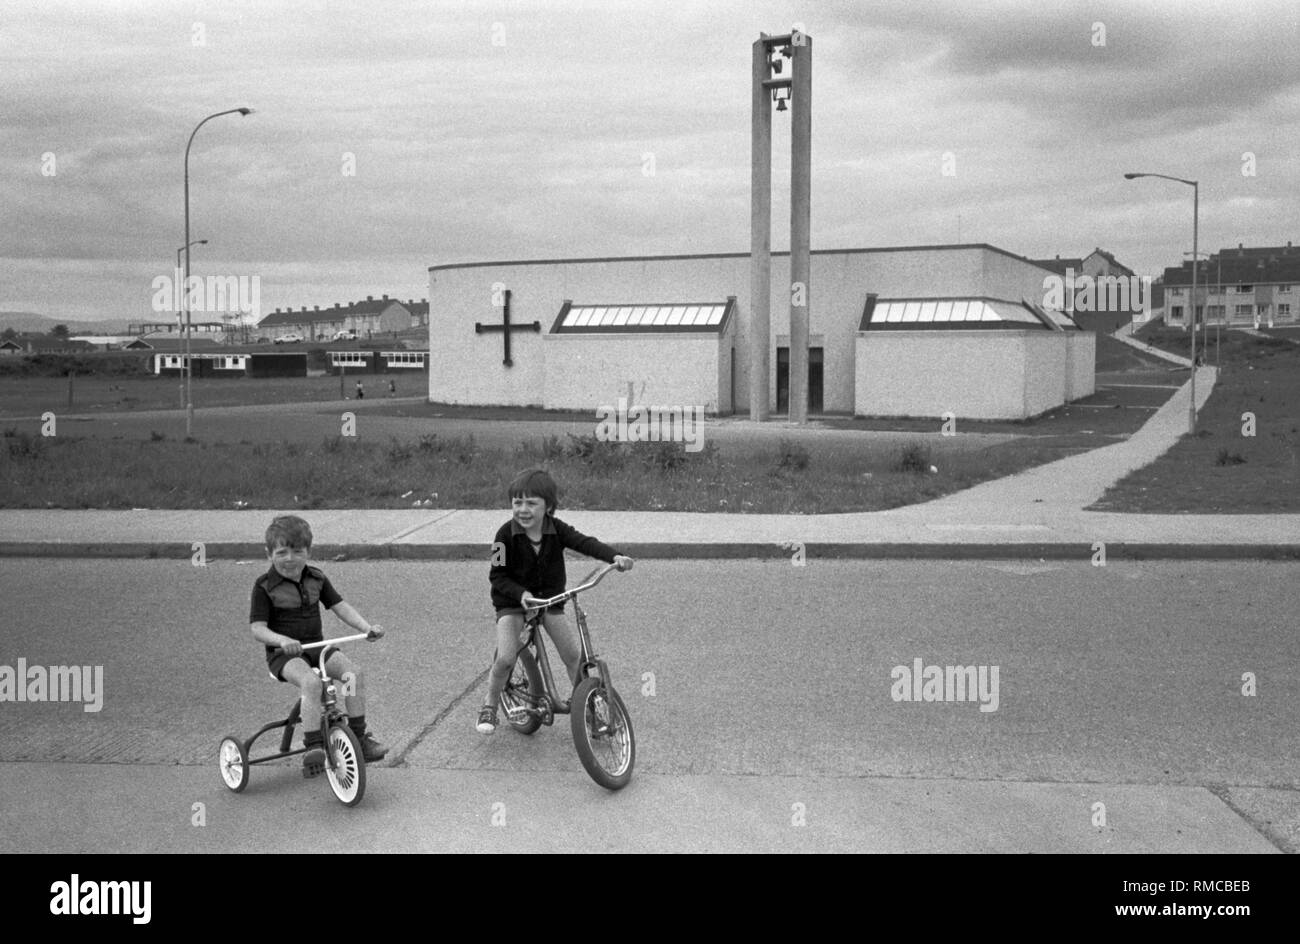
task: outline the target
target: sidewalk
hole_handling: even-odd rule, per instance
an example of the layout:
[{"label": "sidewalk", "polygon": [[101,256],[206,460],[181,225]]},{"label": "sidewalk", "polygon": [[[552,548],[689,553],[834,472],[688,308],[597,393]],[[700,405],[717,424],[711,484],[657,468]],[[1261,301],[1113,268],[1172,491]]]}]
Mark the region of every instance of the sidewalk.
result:
[{"label": "sidewalk", "polygon": [[[1136,433],[1124,442],[1070,457],[926,503],[882,512],[817,515],[758,515],[652,512],[561,511],[562,519],[635,557],[740,558],[787,558],[800,549],[809,557],[888,558],[1092,559],[1102,543],[1107,558],[1241,558],[1300,559],[1300,515],[1145,515],[1083,511],[1124,475],[1155,460],[1186,431],[1190,385],[1185,385]],[[122,511],[0,510],[0,556],[191,558],[201,542],[206,559],[261,559],[266,554],[259,540],[270,516],[268,511]],[[314,510],[304,514],[312,523],[317,558],[460,560],[485,560],[490,537],[509,515],[505,510]],[[1208,399],[1218,372],[1203,366],[1197,373],[1198,408]]]}]

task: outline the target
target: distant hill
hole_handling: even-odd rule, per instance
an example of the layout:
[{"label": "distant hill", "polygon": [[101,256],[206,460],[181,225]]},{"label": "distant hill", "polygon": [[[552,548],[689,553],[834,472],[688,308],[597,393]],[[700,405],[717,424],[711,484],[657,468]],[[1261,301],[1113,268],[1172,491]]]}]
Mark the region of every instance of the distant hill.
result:
[{"label": "distant hill", "polygon": [[71,334],[97,334],[120,335],[127,333],[128,319],[98,320],[61,320],[30,312],[0,311],[0,331],[10,328],[19,332],[35,332],[48,333],[59,323],[67,326]]}]

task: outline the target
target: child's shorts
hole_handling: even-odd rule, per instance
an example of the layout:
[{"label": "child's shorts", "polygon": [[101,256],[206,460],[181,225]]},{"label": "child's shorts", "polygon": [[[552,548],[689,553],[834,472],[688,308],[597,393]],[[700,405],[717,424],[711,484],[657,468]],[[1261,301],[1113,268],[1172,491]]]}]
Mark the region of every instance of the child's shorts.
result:
[{"label": "child's shorts", "polygon": [[266,656],[269,672],[278,680],[285,681],[281,673],[285,665],[293,659],[304,659],[312,669],[318,668],[320,664],[320,656],[326,647],[319,647],[314,649],[306,650],[296,655],[291,656],[284,652],[270,653]]},{"label": "child's shorts", "polygon": [[[525,610],[521,607],[499,607],[495,609],[496,619],[499,621],[502,616],[509,615],[518,615],[526,618]],[[563,615],[565,610],[564,602],[547,608],[546,612],[555,615]]]}]

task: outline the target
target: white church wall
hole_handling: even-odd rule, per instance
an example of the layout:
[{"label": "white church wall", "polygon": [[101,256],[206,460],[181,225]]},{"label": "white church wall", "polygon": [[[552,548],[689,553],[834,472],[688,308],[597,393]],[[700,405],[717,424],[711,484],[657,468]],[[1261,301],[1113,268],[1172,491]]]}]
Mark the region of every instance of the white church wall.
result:
[{"label": "white church wall", "polygon": [[[493,290],[511,289],[511,323],[539,322],[548,333],[565,298],[581,304],[719,301],[735,295],[731,340],[720,347],[711,335],[715,360],[706,370],[710,392],[703,402],[745,413],[749,408],[749,255],[711,256],[487,264],[430,270],[430,399],[446,403],[539,404],[574,398],[574,391],[548,393],[548,366],[558,353],[543,347],[543,335],[516,331],[512,336],[514,368],[503,369],[501,333],[474,334],[473,323],[501,324],[500,304],[493,305]],[[988,248],[973,246],[822,252],[811,255],[810,334],[823,336],[823,406],[829,412],[853,412],[860,400],[856,362],[860,345],[857,329],[868,292],[884,297],[933,296],[983,296],[1040,300],[1045,270]],[[776,401],[776,338],[789,334],[790,287],[788,253],[771,257],[769,404]],[[624,364],[619,355],[600,353],[599,358],[613,358],[610,368]],[[729,377],[731,346],[735,351],[735,377]],[[699,384],[682,388],[696,398]],[[627,342],[621,337],[605,343],[616,346]],[[734,388],[735,403],[723,405]],[[651,361],[656,371],[666,360]]]},{"label": "white church wall", "polygon": [[946,411],[968,419],[1023,418],[1025,414],[1024,332],[1007,330],[899,331],[863,331],[856,336],[857,365],[855,414],[875,416],[930,416],[938,420]]},{"label": "white church wall", "polygon": [[545,407],[553,409],[570,409],[594,412],[601,407],[615,407],[619,397],[627,397],[630,384],[633,397],[629,404],[662,406],[703,407],[706,413],[715,414],[719,408],[719,336],[714,334],[680,335],[654,334],[609,336],[605,335],[560,334],[545,337],[546,385]]},{"label": "white church wall", "polygon": [[1026,300],[1042,306],[1048,294],[1043,280],[1056,277],[1050,271],[1027,262],[998,253],[986,251],[983,255],[983,271],[980,280],[985,289],[981,294],[1012,301]]},{"label": "white church wall", "polygon": [[[542,346],[566,298],[578,303],[659,303],[697,301],[725,301],[727,294],[721,288],[735,282],[733,259],[712,257],[666,258],[585,262],[546,262],[489,264],[430,271],[430,399],[436,402],[523,405],[542,405],[556,399],[546,391],[545,351]],[[498,298],[509,288],[512,325],[540,321],[543,333],[512,332],[512,369],[502,367],[502,338],[500,332],[474,334],[474,322],[499,325],[502,319]],[[717,335],[708,335],[713,356],[708,372],[714,381],[707,399],[717,405]],[[626,335],[605,342],[624,343]]]},{"label": "white church wall", "polygon": [[1095,390],[1096,333],[1090,331],[1066,332],[1067,350],[1064,398],[1066,402],[1092,395]]},{"label": "white church wall", "polygon": [[1023,370],[1024,384],[1023,417],[1035,416],[1061,405],[1065,400],[1068,342],[1063,332],[1034,331],[1021,333],[1024,347],[1024,365]]},{"label": "white church wall", "polygon": [[[853,412],[855,401],[855,339],[868,292],[881,297],[920,295],[960,295],[987,294],[983,287],[984,257],[989,251],[976,247],[967,249],[927,249],[819,252],[811,254],[810,333],[823,336],[823,409],[828,412]],[[776,403],[775,349],[789,334],[790,292],[789,255],[773,256],[771,263],[771,300],[772,368],[769,379],[769,403]],[[738,397],[748,410],[748,389],[737,387]],[[743,258],[745,279],[748,279],[748,257]]]}]

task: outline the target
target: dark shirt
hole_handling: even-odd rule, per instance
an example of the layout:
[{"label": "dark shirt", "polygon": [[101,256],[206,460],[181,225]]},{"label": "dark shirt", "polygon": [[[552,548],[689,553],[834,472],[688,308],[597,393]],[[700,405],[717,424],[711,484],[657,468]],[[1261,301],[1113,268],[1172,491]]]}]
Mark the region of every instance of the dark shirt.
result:
[{"label": "dark shirt", "polygon": [[[320,604],[330,610],[343,599],[321,570],[307,564],[297,583],[280,575],[273,566],[257,580],[253,589],[250,610],[250,623],[263,622],[274,632],[290,637],[302,643],[318,642],[323,639]],[[266,646],[268,656],[279,647]]]},{"label": "dark shirt", "polygon": [[[611,563],[619,552],[596,539],[582,534],[572,527],[548,514],[543,521],[540,551],[535,552],[526,532],[513,518],[501,527],[495,535],[493,549],[494,561],[489,574],[492,602],[495,608],[519,607],[525,590],[540,598],[548,598],[566,590],[565,548],[572,549],[579,553]],[[495,563],[498,548],[504,548],[504,563]]]}]

